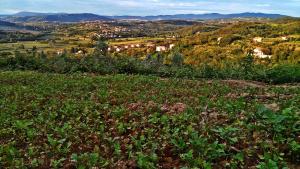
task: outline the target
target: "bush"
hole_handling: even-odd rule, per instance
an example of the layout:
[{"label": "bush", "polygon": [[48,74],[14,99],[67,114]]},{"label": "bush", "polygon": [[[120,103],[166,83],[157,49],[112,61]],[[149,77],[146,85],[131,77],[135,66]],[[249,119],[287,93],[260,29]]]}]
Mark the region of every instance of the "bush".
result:
[{"label": "bush", "polygon": [[300,82],[300,65],[294,65],[287,64],[283,65],[279,65],[273,68],[268,70],[266,74],[267,76],[267,81],[271,83],[277,84],[286,83],[293,83]]},{"label": "bush", "polygon": [[148,60],[142,61],[138,59],[125,57],[121,58],[115,58],[104,56],[98,56],[94,55],[81,58],[72,58],[65,55],[49,58],[42,55],[27,55],[16,52],[14,57],[3,57],[0,61],[0,68],[3,70],[35,70],[44,72],[65,73],[70,73],[83,72],[101,74],[116,74],[114,73],[127,74],[154,75],[162,77],[193,78],[236,79],[249,80],[253,80],[277,84],[282,83],[287,83],[300,82],[300,65],[281,65],[268,69],[266,66],[254,64],[253,59],[250,55],[240,61],[235,63],[230,62],[226,63],[220,68],[206,64],[199,67],[194,67],[186,65],[177,64],[165,65],[154,60]]},{"label": "bush", "polygon": [[172,59],[172,64],[176,66],[182,66],[183,65],[184,59],[182,55],[183,54],[178,53],[180,52],[175,52],[174,54],[173,52]]}]

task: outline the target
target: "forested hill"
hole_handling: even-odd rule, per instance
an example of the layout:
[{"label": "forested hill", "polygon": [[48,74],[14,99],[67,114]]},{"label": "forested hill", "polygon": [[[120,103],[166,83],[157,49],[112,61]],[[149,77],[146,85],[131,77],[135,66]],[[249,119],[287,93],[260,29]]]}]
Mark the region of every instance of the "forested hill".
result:
[{"label": "forested hill", "polygon": [[5,21],[0,20],[0,26],[8,26],[12,27],[13,26],[17,26],[17,24]]},{"label": "forested hill", "polygon": [[[235,60],[242,57],[257,48],[263,51],[267,55],[272,55],[271,62],[279,62],[288,60],[292,62],[296,62],[300,60],[300,49],[298,44],[300,37],[300,20],[296,19],[290,18],[288,22],[285,20],[278,20],[267,22],[241,22],[224,25],[202,25],[192,26],[184,28],[178,32],[181,37],[177,44],[179,47],[180,51],[185,57],[187,63],[194,65],[198,65],[202,63],[212,63],[217,66],[219,65],[222,60],[231,58]],[[262,42],[254,42],[255,37],[261,38]]]},{"label": "forested hill", "polygon": [[89,13],[71,14],[63,14],[59,13],[61,14],[49,14],[47,15],[43,14],[39,14],[32,16],[33,15],[19,16],[10,16],[5,18],[6,20],[14,22],[74,22],[93,21],[108,21],[113,20],[104,16],[97,15]]},{"label": "forested hill", "polygon": [[280,18],[285,17],[284,15],[276,14],[255,13],[247,13],[229,14],[209,13],[207,14],[186,14],[166,15],[146,16],[114,16],[110,18],[117,19],[129,19],[148,20],[180,20],[178,19],[187,20],[200,20],[219,19],[223,19],[242,18]]},{"label": "forested hill", "polygon": [[273,19],[285,17],[284,15],[276,14],[254,13],[249,13],[227,14],[212,13],[204,14],[187,14],[165,15],[141,16],[106,16],[89,13],[68,14],[66,13],[43,13],[25,12],[21,12],[15,14],[3,17],[8,21],[17,22],[71,22],[94,21],[98,21],[121,20],[146,20],[150,21],[159,20],[202,20],[221,19],[244,18],[269,18]]}]

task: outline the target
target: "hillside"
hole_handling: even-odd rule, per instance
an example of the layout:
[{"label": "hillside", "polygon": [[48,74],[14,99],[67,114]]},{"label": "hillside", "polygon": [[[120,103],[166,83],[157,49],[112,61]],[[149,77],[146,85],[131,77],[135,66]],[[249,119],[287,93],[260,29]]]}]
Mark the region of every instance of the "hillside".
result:
[{"label": "hillside", "polygon": [[146,20],[150,21],[161,20],[199,20],[222,19],[245,18],[272,18],[272,19],[285,17],[284,15],[276,14],[254,13],[225,14],[214,13],[204,14],[187,14],[165,15],[141,16],[102,16],[94,14],[88,13],[71,14],[63,13],[46,13],[24,12],[20,12],[18,13],[4,17],[7,21],[18,22],[70,22],[93,21],[102,21],[115,20],[113,19],[120,20]]},{"label": "hillside", "polygon": [[2,167],[25,168],[79,168],[83,166],[90,168],[97,166],[103,168],[225,168],[250,168],[270,166],[281,168],[299,163],[299,135],[300,109],[299,100],[300,90],[299,86],[294,87],[284,86],[270,86],[263,84],[241,83],[234,81],[205,81],[174,79],[165,79],[149,76],[128,76],[124,75],[104,76],[97,76],[90,74],[81,74],[65,75],[28,72],[0,72],[0,144],[0,162]]},{"label": "hillside", "polygon": [[27,31],[25,30],[29,31],[38,30],[41,28],[38,27],[27,25],[16,23],[4,21],[0,20],[0,30],[7,31],[9,32],[18,30]]},{"label": "hillside", "polygon": [[74,22],[93,21],[107,21],[112,20],[106,17],[88,13],[83,13],[79,14],[47,14],[41,15],[41,14],[30,16],[32,15],[26,16],[12,16],[6,17],[7,20],[15,22]]},{"label": "hillside", "polygon": [[[296,63],[300,62],[299,40],[300,28],[300,20],[296,18],[286,18],[286,20],[278,20],[258,22],[247,22],[241,21],[232,23],[194,26],[186,27],[178,31],[178,33],[182,38],[176,43],[180,48],[181,53],[185,56],[186,63],[194,65],[199,65],[203,63],[209,63],[216,66],[226,59],[230,61],[237,61],[241,58],[250,53],[256,48],[262,49],[262,50],[269,55],[273,55],[271,60],[264,63],[281,62],[288,61]],[[254,37],[261,37],[261,42],[255,42]],[[285,40],[281,39],[285,36]]]},{"label": "hillside", "polygon": [[110,18],[117,19],[126,19],[149,20],[200,20],[219,19],[223,19],[242,18],[273,18],[271,19],[285,17],[284,15],[276,14],[255,13],[249,13],[229,14],[209,13],[207,14],[187,14],[167,15],[147,16],[113,16]]},{"label": "hillside", "polygon": [[24,12],[19,12],[15,14],[11,15],[17,17],[23,17],[38,16],[45,16],[50,15],[61,14],[59,13],[44,13],[30,12],[22,11]]},{"label": "hillside", "polygon": [[3,26],[14,27],[19,26],[17,24],[5,21],[0,20],[0,27]]}]

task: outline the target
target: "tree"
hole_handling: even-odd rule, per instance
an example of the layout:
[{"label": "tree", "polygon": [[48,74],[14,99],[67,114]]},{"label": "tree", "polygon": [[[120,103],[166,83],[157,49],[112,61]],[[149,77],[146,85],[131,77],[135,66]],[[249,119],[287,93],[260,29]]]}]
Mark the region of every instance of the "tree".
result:
[{"label": "tree", "polygon": [[73,46],[71,49],[71,53],[73,54],[77,52],[77,51]]},{"label": "tree", "polygon": [[146,61],[149,62],[153,61],[152,60],[152,55],[148,54],[146,57]]},{"label": "tree", "polygon": [[95,47],[95,49],[94,54],[100,56],[107,56],[108,50],[108,46],[107,41],[103,38],[99,38],[99,39]]},{"label": "tree", "polygon": [[181,54],[178,52],[174,52],[172,55],[172,64],[176,66],[182,66],[184,61],[184,59],[182,55],[183,54]]},{"label": "tree", "polygon": [[157,55],[157,63],[162,64],[164,59],[164,58],[159,52]]},{"label": "tree", "polygon": [[32,47],[32,52],[36,52],[37,51],[37,47],[35,46]]},{"label": "tree", "polygon": [[246,56],[247,57],[242,58],[240,65],[241,65],[243,72],[245,77],[243,78],[250,79],[251,79],[251,75],[253,75],[254,65],[254,58],[252,54],[251,53]]},{"label": "tree", "polygon": [[41,51],[41,54],[40,52],[39,57],[43,59],[47,59],[47,55],[43,52],[45,51]]}]

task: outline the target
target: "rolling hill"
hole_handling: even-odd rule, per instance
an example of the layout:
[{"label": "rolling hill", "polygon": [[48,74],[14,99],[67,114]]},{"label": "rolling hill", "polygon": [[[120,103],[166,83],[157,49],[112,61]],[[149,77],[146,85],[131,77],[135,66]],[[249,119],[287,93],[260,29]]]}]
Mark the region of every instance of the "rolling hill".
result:
[{"label": "rolling hill", "polygon": [[44,16],[49,15],[64,14],[62,13],[44,13],[30,12],[22,11],[24,12],[19,12],[15,14],[13,14],[13,16],[18,17],[23,17],[38,16]]},{"label": "rolling hill", "polygon": [[7,21],[12,22],[71,22],[94,21],[99,21],[122,20],[144,20],[148,21],[163,20],[200,20],[221,19],[244,18],[273,18],[271,19],[286,17],[285,15],[276,14],[256,13],[250,13],[228,14],[211,13],[205,14],[187,14],[165,15],[141,16],[131,16],[127,15],[121,16],[106,16],[89,13],[68,14],[66,13],[44,13],[24,12],[20,12],[15,14],[3,17],[2,18]]},{"label": "rolling hill", "polygon": [[52,14],[34,13],[17,13],[19,14],[9,16],[5,18],[5,20],[13,22],[73,22],[92,21],[97,21],[97,20],[102,21],[106,21],[113,20],[107,17],[93,14],[89,13],[69,14],[60,13],[56,14]]},{"label": "rolling hill", "polygon": [[218,19],[222,19],[241,18],[278,18],[285,17],[284,15],[276,14],[256,13],[248,13],[230,14],[208,13],[209,14],[187,14],[167,15],[147,16],[113,16],[110,18],[115,19],[126,19],[144,20],[199,20]]},{"label": "rolling hill", "polygon": [[5,21],[0,20],[0,27],[3,26],[15,27],[18,26],[17,24]]}]

